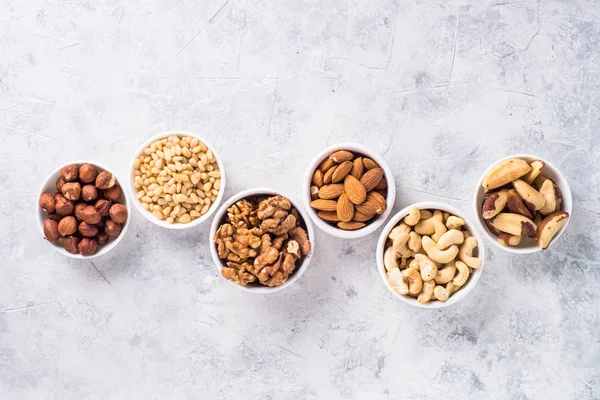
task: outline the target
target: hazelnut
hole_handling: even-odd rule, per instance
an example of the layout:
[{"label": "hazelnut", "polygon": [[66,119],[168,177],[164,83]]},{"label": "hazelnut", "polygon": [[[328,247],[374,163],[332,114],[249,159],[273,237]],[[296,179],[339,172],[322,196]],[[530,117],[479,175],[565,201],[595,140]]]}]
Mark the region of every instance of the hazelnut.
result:
[{"label": "hazelnut", "polygon": [[62,178],[58,178],[56,182],[56,188],[59,192],[62,190],[62,186],[67,182]]},{"label": "hazelnut", "polygon": [[89,204],[83,203],[79,203],[76,205],[74,210],[75,216],[79,221],[83,221],[83,212],[88,205]]},{"label": "hazelnut", "polygon": [[81,196],[84,201],[88,202],[96,199],[98,194],[96,189],[93,184],[84,185],[81,191]]},{"label": "hazelnut", "polygon": [[109,211],[110,216],[113,221],[117,223],[123,223],[127,220],[128,214],[127,208],[123,205],[118,203],[113,205],[112,205]]},{"label": "hazelnut", "polygon": [[40,198],[39,200],[39,204],[41,208],[41,209],[49,213],[53,213],[55,210],[55,201],[51,194],[49,193],[43,193]]},{"label": "hazelnut", "polygon": [[62,239],[62,243],[65,250],[70,253],[73,254],[78,254],[79,252],[78,245],[80,241],[81,240],[77,237],[73,236],[67,236]]},{"label": "hazelnut", "polygon": [[93,225],[97,224],[101,221],[102,217],[98,211],[94,206],[87,206],[83,211],[83,221],[88,224]]},{"label": "hazelnut", "polygon": [[106,190],[103,193],[105,199],[115,202],[119,201],[122,195],[122,190],[120,186],[116,184],[113,187]]},{"label": "hazelnut", "polygon": [[111,172],[107,171],[103,171],[97,175],[95,182],[95,185],[97,189],[104,190],[108,189],[114,186],[116,182],[116,178]]},{"label": "hazelnut", "polygon": [[105,226],[105,220],[109,218],[102,218],[99,223],[96,224],[96,227],[100,230],[102,230]]},{"label": "hazelnut", "polygon": [[59,232],[61,236],[66,236],[71,235],[75,233],[77,229],[77,220],[72,216],[68,216],[63,218],[62,218],[60,222],[58,224],[58,232]]},{"label": "hazelnut", "polygon": [[64,217],[57,213],[52,213],[48,215],[48,219],[52,220],[58,223],[58,222]]},{"label": "hazelnut", "polygon": [[117,223],[111,219],[107,219],[106,221],[106,225],[105,230],[109,237],[114,238],[118,237],[121,232],[122,228],[121,224]]},{"label": "hazelnut", "polygon": [[98,211],[102,217],[106,217],[109,213],[109,210],[112,204],[112,202],[108,200],[102,199],[96,200],[95,207]]},{"label": "hazelnut", "polygon": [[48,219],[47,218],[44,222],[44,234],[46,239],[52,243],[56,243],[60,237],[60,233],[58,231],[58,225],[56,221]]},{"label": "hazelnut", "polygon": [[81,193],[81,185],[77,182],[68,182],[63,185],[61,192],[68,200],[70,200],[74,201],[79,200]]},{"label": "hazelnut", "polygon": [[95,239],[85,238],[84,238],[79,242],[78,246],[78,249],[81,254],[85,256],[87,256],[91,255],[95,253],[97,249],[97,243]]},{"label": "hazelnut", "polygon": [[85,183],[89,183],[93,182],[96,178],[97,175],[97,171],[96,166],[92,164],[87,163],[82,165],[79,169],[79,180]]},{"label": "hazelnut", "polygon": [[78,229],[81,234],[82,235],[86,237],[92,237],[96,236],[98,232],[98,228],[85,222],[81,222],[79,225]]},{"label": "hazelnut", "polygon": [[73,164],[65,166],[61,169],[60,176],[65,182],[72,182],[78,180],[79,170],[77,166],[78,165]]},{"label": "hazelnut", "polygon": [[105,245],[108,242],[109,238],[108,234],[105,232],[100,232],[96,237],[97,244],[101,246]]},{"label": "hazelnut", "polygon": [[55,208],[57,213],[63,216],[68,216],[73,214],[74,208],[74,203],[67,199],[60,193],[55,193],[54,197],[55,201]]}]

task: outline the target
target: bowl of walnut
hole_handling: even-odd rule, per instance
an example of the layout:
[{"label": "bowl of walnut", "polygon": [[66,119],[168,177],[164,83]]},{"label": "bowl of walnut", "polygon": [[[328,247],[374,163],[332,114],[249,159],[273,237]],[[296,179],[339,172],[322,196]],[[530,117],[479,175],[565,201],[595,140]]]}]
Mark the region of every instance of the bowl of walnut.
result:
[{"label": "bowl of walnut", "polygon": [[476,285],[481,275],[485,258],[485,251],[481,237],[471,222],[452,206],[438,202],[420,202],[405,208],[392,217],[384,229],[378,243],[376,255],[379,275],[386,286],[397,299],[414,306],[424,308],[442,308],[455,303],[464,298]]},{"label": "bowl of walnut", "polygon": [[142,145],[132,160],[129,187],[135,207],[146,219],[159,226],[171,229],[184,229],[196,226],[207,220],[215,211],[223,196],[225,185],[224,167],[214,148],[203,139],[195,134],[177,131],[170,131],[154,136]]},{"label": "bowl of walnut", "polygon": [[287,196],[276,190],[265,188],[258,188],[243,191],[230,198],[217,211],[211,227],[211,254],[216,267],[224,278],[241,289],[256,293],[271,293],[287,287],[300,278],[307,268],[314,250],[314,232],[305,212]]},{"label": "bowl of walnut", "polygon": [[54,249],[63,255],[74,258],[89,258],[106,254],[116,246],[124,235],[129,225],[127,198],[114,174],[100,164],[79,161],[62,166],[52,172],[41,188],[36,205],[39,226],[46,240],[53,245]]},{"label": "bowl of walnut", "polygon": [[384,159],[371,149],[356,143],[341,143],[325,149],[314,158],[306,172],[303,188],[303,198],[310,217],[319,228],[333,236],[348,239],[362,237],[373,232],[383,224],[391,212],[395,199],[396,192],[394,179],[391,170]]}]

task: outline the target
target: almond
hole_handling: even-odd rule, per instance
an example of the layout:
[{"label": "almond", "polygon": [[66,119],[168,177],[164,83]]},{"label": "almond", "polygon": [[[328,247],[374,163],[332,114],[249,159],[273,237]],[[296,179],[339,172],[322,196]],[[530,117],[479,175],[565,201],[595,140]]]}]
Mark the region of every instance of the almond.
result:
[{"label": "almond", "polygon": [[319,199],[318,192],[319,192],[319,188],[317,186],[313,185],[310,188],[310,194],[311,200],[314,200]]},{"label": "almond", "polygon": [[384,173],[383,169],[379,168],[374,168],[368,170],[360,179],[360,183],[364,186],[367,191],[373,190],[379,183],[382,178]]},{"label": "almond", "polygon": [[384,212],[385,210],[381,205],[378,199],[374,198],[373,192],[369,192],[366,199],[362,204],[356,205],[356,211],[362,214],[369,215],[380,214]]},{"label": "almond", "polygon": [[337,202],[337,216],[340,221],[344,222],[348,222],[352,220],[354,213],[354,205],[349,199],[346,193],[343,193],[339,198]]},{"label": "almond", "polygon": [[376,162],[369,158],[364,158],[363,161],[364,165],[367,170],[370,170],[375,168],[379,168],[379,166]]},{"label": "almond", "polygon": [[353,221],[360,222],[365,222],[369,220],[375,216],[377,214],[364,214],[360,212],[356,211],[355,212],[353,217]]},{"label": "almond", "polygon": [[366,226],[366,224],[361,222],[351,221],[349,222],[338,222],[337,226],[341,229],[346,230],[355,230],[360,229]]},{"label": "almond", "polygon": [[343,162],[352,160],[354,157],[353,153],[349,151],[344,150],[340,150],[333,153],[329,156],[330,159],[337,163],[341,163]]},{"label": "almond", "polygon": [[351,202],[355,204],[359,204],[363,202],[366,198],[367,193],[365,188],[359,181],[358,179],[351,175],[347,175],[344,180],[344,189],[348,196]]},{"label": "almond", "polygon": [[324,160],[323,160],[319,166],[318,169],[319,169],[324,173],[328,171],[329,169],[335,165],[335,162],[329,158],[328,158]]},{"label": "almond", "polygon": [[320,218],[326,221],[335,222],[339,222],[339,220],[337,216],[337,213],[333,211],[320,211],[317,213]]},{"label": "almond", "polygon": [[330,185],[325,185],[319,189],[318,196],[322,199],[335,199],[339,197],[343,192],[344,194],[344,184],[328,184]]},{"label": "almond", "polygon": [[384,176],[382,178],[378,184],[374,187],[374,190],[382,190],[386,188],[387,188],[387,181]]},{"label": "almond", "polygon": [[332,182],[332,178],[333,174],[337,168],[337,166],[332,166],[334,167],[329,168],[324,174],[323,180],[324,184],[328,184]]},{"label": "almond", "polygon": [[313,200],[310,204],[311,207],[318,210],[323,211],[336,211],[337,207],[337,203],[335,200],[317,199],[318,200]]},{"label": "almond", "polygon": [[319,188],[321,188],[324,184],[323,179],[324,175],[322,171],[319,169],[317,169],[314,173],[312,179],[312,183]]},{"label": "almond", "polygon": [[348,175],[352,168],[353,164],[353,163],[349,161],[345,161],[339,165],[338,166],[333,173],[332,178],[332,183],[336,183],[341,181],[342,180]]},{"label": "almond", "polygon": [[376,191],[372,192],[368,194],[375,199],[378,203],[380,207],[380,211],[376,213],[378,214],[382,214],[387,209],[387,205],[386,198],[380,193]]},{"label": "almond", "polygon": [[353,165],[350,174],[356,178],[359,179],[361,178],[364,172],[364,166],[363,161],[361,157],[357,157],[353,162]]}]

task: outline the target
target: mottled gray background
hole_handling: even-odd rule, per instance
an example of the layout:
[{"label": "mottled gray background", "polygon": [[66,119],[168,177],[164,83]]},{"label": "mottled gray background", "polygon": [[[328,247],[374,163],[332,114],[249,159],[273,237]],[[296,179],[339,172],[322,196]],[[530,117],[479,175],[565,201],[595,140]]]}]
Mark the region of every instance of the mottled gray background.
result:
[{"label": "mottled gray background", "polygon": [[[330,0],[244,1],[150,0],[0,0],[0,399],[398,399],[600,399],[599,285],[600,277],[600,167],[600,3],[596,0],[505,1],[501,0]],[[448,309],[426,312],[395,301],[379,279],[373,256],[380,231],[360,240],[339,240],[317,231],[317,252],[306,274],[290,289],[268,297],[250,295],[225,284],[210,261],[208,225],[180,233],[160,229],[135,214],[126,238],[110,255],[88,262],[59,257],[42,238],[33,215],[36,194],[49,171],[68,160],[85,159],[105,163],[124,177],[133,152],[144,139],[161,131],[180,128],[202,134],[220,150],[228,171],[227,197],[249,187],[269,185],[298,195],[307,164],[325,145],[355,140],[381,151],[394,170],[397,185],[396,210],[419,200],[444,200],[471,214],[471,197],[480,174],[497,158],[516,152],[536,153],[559,167],[571,184],[575,210],[568,231],[549,252],[513,257],[488,244],[488,262],[478,286],[464,301]]]}]

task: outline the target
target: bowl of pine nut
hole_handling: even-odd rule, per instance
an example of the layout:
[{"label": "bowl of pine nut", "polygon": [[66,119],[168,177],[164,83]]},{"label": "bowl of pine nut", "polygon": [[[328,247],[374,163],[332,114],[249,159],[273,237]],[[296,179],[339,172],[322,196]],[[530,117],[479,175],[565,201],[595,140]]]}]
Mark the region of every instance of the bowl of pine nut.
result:
[{"label": "bowl of pine nut", "polygon": [[149,221],[163,227],[173,229],[186,229],[198,225],[209,218],[217,208],[223,196],[225,187],[225,176],[223,164],[215,149],[199,136],[189,132],[169,131],[152,137],[139,148],[131,163],[131,167],[129,189],[136,209]]}]

